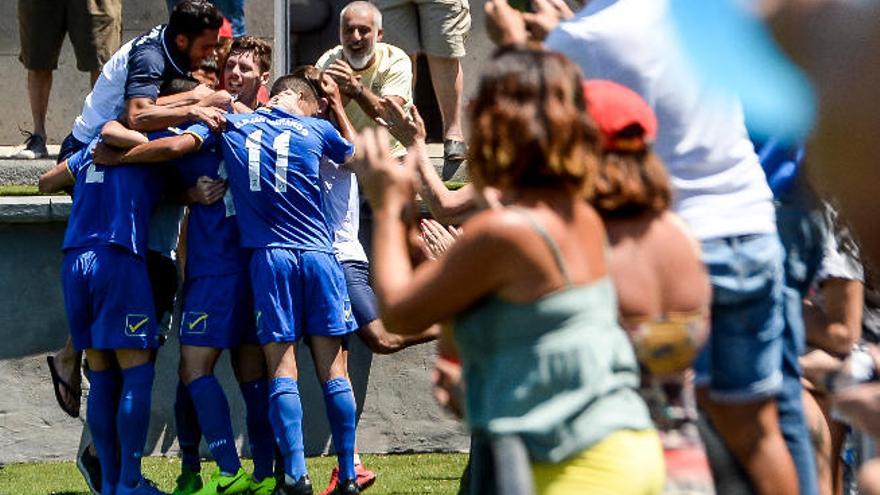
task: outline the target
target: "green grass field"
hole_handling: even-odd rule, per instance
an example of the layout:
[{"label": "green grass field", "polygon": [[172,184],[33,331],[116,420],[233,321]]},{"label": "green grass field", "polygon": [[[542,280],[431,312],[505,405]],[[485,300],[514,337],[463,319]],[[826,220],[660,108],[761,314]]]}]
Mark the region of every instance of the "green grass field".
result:
[{"label": "green grass field", "polygon": [[[366,492],[373,495],[412,494],[452,494],[457,493],[459,479],[468,457],[464,454],[364,455],[360,456],[365,466],[377,473],[377,482]],[[90,495],[74,461],[19,464],[0,466],[0,495]],[[144,471],[146,476],[156,482],[163,491],[169,492],[173,489],[174,481],[180,470],[179,460],[175,458],[152,457],[144,459]],[[308,458],[309,471],[317,494],[323,490],[335,463],[335,457]],[[214,468],[213,463],[203,463],[203,473],[210,474]],[[251,471],[251,465],[249,460],[244,460],[245,469]]]}]

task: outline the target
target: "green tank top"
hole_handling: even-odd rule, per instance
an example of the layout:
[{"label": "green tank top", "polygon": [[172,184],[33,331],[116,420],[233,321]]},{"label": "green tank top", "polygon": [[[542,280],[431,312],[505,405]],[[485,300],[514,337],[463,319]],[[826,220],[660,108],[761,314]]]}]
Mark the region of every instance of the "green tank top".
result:
[{"label": "green tank top", "polygon": [[554,256],[568,286],[528,303],[508,302],[492,296],[455,318],[454,333],[462,363],[466,389],[466,420],[476,434],[517,435],[522,438],[533,460],[556,463],[587,449],[618,430],[643,430],[653,428],[647,408],[638,393],[639,371],[631,344],[617,321],[617,306],[614,286],[609,278],[581,286],[572,285],[557,245],[544,229],[525,212],[518,209],[544,239]]}]

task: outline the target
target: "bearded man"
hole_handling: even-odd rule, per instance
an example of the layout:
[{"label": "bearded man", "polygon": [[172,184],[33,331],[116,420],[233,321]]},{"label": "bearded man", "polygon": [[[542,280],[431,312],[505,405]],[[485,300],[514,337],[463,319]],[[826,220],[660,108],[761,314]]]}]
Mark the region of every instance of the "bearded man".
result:
[{"label": "bearded man", "polygon": [[[407,110],[412,101],[412,83],[413,77],[411,60],[403,50],[383,42],[382,16],[377,7],[367,1],[353,1],[340,12],[340,44],[324,53],[316,64],[336,81],[345,100],[345,109],[348,119],[359,133],[366,128],[379,126],[375,118],[380,118],[383,98],[393,100]],[[392,155],[400,158],[406,154],[405,147],[392,137]]]}]

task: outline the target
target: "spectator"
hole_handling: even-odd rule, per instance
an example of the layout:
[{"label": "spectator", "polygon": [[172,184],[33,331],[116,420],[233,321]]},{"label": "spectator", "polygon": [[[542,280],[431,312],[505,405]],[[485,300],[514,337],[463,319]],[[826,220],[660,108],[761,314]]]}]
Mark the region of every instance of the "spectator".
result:
[{"label": "spectator", "polygon": [[24,149],[15,154],[16,158],[33,159],[47,157],[47,134],[45,129],[49,98],[53,80],[53,72],[56,68],[65,33],[67,33],[74,48],[78,70],[90,73],[90,87],[94,85],[102,66],[120,46],[122,33],[122,0],[108,0],[101,2],[89,2],[85,0],[18,0],[18,14],[21,49],[19,59],[28,71],[27,83],[29,99],[33,122],[33,132],[24,132],[27,136]]},{"label": "spectator", "polygon": [[[400,168],[381,139],[370,130],[355,141],[362,158],[353,163],[376,214],[374,277],[382,318],[390,332],[410,335],[433,323],[454,319],[454,338],[460,354],[466,389],[466,418],[475,442],[471,474],[475,493],[522,493],[533,484],[535,493],[661,493],[663,475],[662,452],[646,408],[637,392],[638,368],[630,344],[619,325],[614,290],[605,253],[606,240],[601,219],[583,198],[593,178],[599,136],[586,114],[580,74],[565,57],[536,50],[512,48],[499,53],[487,69],[472,110],[472,156],[469,165],[478,188],[495,187],[508,205],[479,212],[463,226],[464,233],[442,258],[413,268],[409,256],[403,214],[414,194],[415,162],[421,154],[414,149],[405,166]],[[520,451],[524,469],[499,461],[508,476],[498,476],[478,461],[487,450],[482,446],[500,443],[512,446],[503,453]],[[504,485],[517,479],[511,490]]]},{"label": "spectator", "polygon": [[388,25],[395,27],[387,36],[389,43],[400,47],[415,60],[419,53],[426,54],[431,79],[443,122],[444,160],[464,160],[466,151],[461,122],[463,86],[463,73],[460,59],[465,56],[465,40],[471,25],[471,19],[468,0],[375,0],[376,4],[386,18]]},{"label": "spectator", "polygon": [[[558,24],[547,20],[565,12],[546,0],[534,0],[539,15],[522,16],[505,2],[493,0],[486,5],[489,22],[501,41],[519,43],[528,41],[529,33],[547,33],[546,48],[568,55],[589,76],[612,80],[630,87],[649,102],[657,115],[660,129],[655,150],[667,165],[677,197],[672,208],[685,220],[702,245],[703,259],[709,269],[713,292],[711,336],[695,365],[700,402],[734,456],[745,469],[758,493],[798,493],[810,495],[817,493],[815,463],[803,412],[802,391],[797,360],[803,346],[801,302],[784,283],[783,252],[777,231],[771,193],[746,130],[741,106],[737,100],[709,90],[691,71],[669,15],[670,0],[607,0],[590,2],[573,17]],[[743,428],[743,421],[750,421],[753,427]]]},{"label": "spectator", "polygon": [[[244,11],[244,6],[245,0],[209,0],[220,12],[224,17],[230,21],[232,26],[232,37],[240,37],[247,35],[246,21]],[[169,14],[173,11],[174,7],[182,0],[165,0]]]},{"label": "spectator", "polygon": [[[400,48],[382,42],[384,33],[382,13],[372,4],[365,1],[356,1],[347,5],[340,13],[340,44],[324,53],[315,65],[327,72],[337,83],[343,95],[347,98],[346,113],[356,131],[360,132],[369,127],[377,127],[376,118],[380,116],[381,98],[388,98],[405,107],[411,105],[412,93],[412,68],[410,60]],[[396,140],[392,140],[392,152],[394,156],[401,157],[406,154],[406,149]]]}]

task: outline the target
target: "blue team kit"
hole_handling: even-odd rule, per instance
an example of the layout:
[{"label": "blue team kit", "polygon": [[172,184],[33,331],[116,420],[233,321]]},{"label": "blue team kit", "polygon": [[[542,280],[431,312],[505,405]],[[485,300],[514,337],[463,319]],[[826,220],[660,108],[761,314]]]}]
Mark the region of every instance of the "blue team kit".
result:
[{"label": "blue team kit", "polygon": [[[354,149],[329,122],[321,119],[291,115],[279,109],[263,109],[251,114],[227,115],[227,129],[219,138],[243,246],[253,250],[250,267],[258,337],[261,344],[272,342],[294,342],[307,335],[342,335],[354,331],[355,325],[341,268],[333,253],[332,235],[323,214],[323,199],[319,175],[319,160],[325,155],[335,162],[343,163]],[[217,138],[204,125],[196,124],[187,130],[203,140],[203,146],[212,146]]]},{"label": "blue team kit", "polygon": [[71,212],[63,244],[62,283],[67,313],[74,347],[78,350],[87,349],[151,348],[158,346],[156,317],[145,259],[149,221],[161,194],[164,181],[154,167],[137,165],[106,167],[92,163],[92,155],[96,140],[67,159],[67,165],[76,182]]}]

